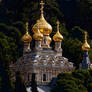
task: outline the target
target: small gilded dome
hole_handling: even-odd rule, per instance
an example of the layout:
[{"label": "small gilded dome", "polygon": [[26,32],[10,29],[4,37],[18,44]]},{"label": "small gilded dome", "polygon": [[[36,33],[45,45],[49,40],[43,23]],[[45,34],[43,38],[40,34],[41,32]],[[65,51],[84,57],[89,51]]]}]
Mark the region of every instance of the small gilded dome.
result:
[{"label": "small gilded dome", "polygon": [[88,51],[90,49],[90,45],[86,42],[82,45],[82,49],[85,51]]},{"label": "small gilded dome", "polygon": [[36,40],[42,40],[43,38],[43,34],[40,32],[39,27],[39,19],[37,22],[38,29],[37,27],[36,33],[34,33],[33,38]]},{"label": "small gilded dome", "polygon": [[28,31],[22,38],[23,43],[24,42],[28,42],[26,41],[31,42],[32,38],[28,33]]},{"label": "small gilded dome", "polygon": [[63,40],[63,36],[60,34],[59,29],[59,20],[57,23],[57,31],[55,35],[54,34],[53,39],[56,43],[58,41],[62,41]]},{"label": "small gilded dome", "polygon": [[22,38],[22,41],[25,42],[31,42],[32,38],[28,32],[28,23],[26,23],[26,32]]},{"label": "small gilded dome", "polygon": [[[52,27],[45,19],[43,13],[43,9],[44,7],[43,6],[44,4],[42,0],[40,4],[41,4],[41,16],[39,20],[40,21],[39,25],[39,29],[42,34],[43,32],[43,35],[49,35],[52,31]],[[33,27],[32,29],[35,34],[37,30],[37,22]]]},{"label": "small gilded dome", "polygon": [[90,50],[90,46],[87,41],[87,32],[85,32],[85,41],[83,45],[82,46],[82,50],[86,51]]}]

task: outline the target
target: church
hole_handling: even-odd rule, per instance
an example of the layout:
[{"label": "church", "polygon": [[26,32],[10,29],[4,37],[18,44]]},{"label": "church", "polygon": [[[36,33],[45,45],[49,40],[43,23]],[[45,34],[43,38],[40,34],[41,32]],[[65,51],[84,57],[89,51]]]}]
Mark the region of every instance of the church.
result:
[{"label": "church", "polygon": [[[52,26],[45,20],[43,11],[44,5],[43,1],[42,0],[40,4],[41,6],[41,15],[40,17],[34,25],[32,29],[33,33],[34,33],[32,38],[30,35],[28,29],[28,23],[26,23],[26,31],[23,37],[22,36],[22,40],[24,44],[23,50],[23,54],[14,64],[10,65],[11,76],[14,80],[15,78],[15,73],[18,71],[20,71],[23,77],[24,82],[28,85],[30,84],[31,80],[32,73],[35,73],[36,79],[38,85],[47,85],[54,79],[52,78],[56,78],[59,73],[64,72],[70,72],[74,71],[75,67],[74,68],[73,63],[68,61],[68,59],[62,56],[62,49],[61,45],[63,38],[63,37],[59,31],[60,31],[59,26],[59,21],[57,21],[57,30],[56,35],[55,33],[52,39],[50,36],[50,35],[52,31]],[[35,43],[34,49],[31,49],[30,46],[32,39],[34,39]],[[55,46],[54,50],[52,50],[52,47],[50,45],[52,40],[54,40]]]}]

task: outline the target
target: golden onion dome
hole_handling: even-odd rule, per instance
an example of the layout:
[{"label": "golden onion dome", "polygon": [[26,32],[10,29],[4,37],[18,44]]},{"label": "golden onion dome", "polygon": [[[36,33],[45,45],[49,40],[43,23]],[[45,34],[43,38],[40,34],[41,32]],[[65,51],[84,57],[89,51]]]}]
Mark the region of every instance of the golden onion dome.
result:
[{"label": "golden onion dome", "polygon": [[26,24],[26,32],[22,38],[22,41],[25,42],[31,42],[32,38],[28,32],[28,21]]},{"label": "golden onion dome", "polygon": [[[40,4],[41,6],[41,10],[40,8],[41,12],[41,16],[39,20],[40,21],[39,25],[39,29],[42,34],[43,32],[43,35],[49,35],[52,31],[52,27],[45,19],[43,13],[44,4],[42,0]],[[35,34],[37,31],[37,22],[33,27],[32,29]]]},{"label": "golden onion dome", "polygon": [[57,21],[57,31],[55,35],[54,34],[53,39],[55,42],[62,41],[63,40],[63,36],[60,34],[59,29],[59,21]]},{"label": "golden onion dome", "polygon": [[82,46],[82,50],[86,51],[90,50],[90,46],[87,41],[87,32],[85,32],[85,41],[83,45]]},{"label": "golden onion dome", "polygon": [[36,40],[42,40],[43,38],[43,34],[40,32],[39,27],[39,21],[38,19],[37,24],[38,26],[36,27],[38,27],[36,33],[34,33],[33,38]]}]

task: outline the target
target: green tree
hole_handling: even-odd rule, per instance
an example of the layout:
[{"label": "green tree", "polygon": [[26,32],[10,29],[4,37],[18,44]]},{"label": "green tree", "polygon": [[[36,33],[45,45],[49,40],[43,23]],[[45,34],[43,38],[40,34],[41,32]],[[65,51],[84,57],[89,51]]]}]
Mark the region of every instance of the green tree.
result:
[{"label": "green tree", "polygon": [[37,84],[35,78],[35,73],[32,73],[32,77],[31,84],[31,91],[34,92],[38,92],[37,88]]},{"label": "green tree", "polygon": [[86,82],[86,86],[88,90],[88,92],[91,92],[92,90],[92,70],[89,70],[90,77],[88,78]]},{"label": "green tree", "polygon": [[0,70],[1,84],[1,92],[13,92],[12,81],[11,83],[10,76],[9,67],[10,57],[9,59],[10,55],[8,54],[10,47],[9,49],[9,44],[7,40],[7,39],[4,38],[8,38],[3,34],[2,33],[2,37],[4,37],[2,40],[0,37]]},{"label": "green tree", "polygon": [[0,34],[1,38],[0,36],[1,40],[3,37],[2,38],[3,34],[2,36],[3,33],[7,38],[8,44],[9,42],[10,49],[8,53],[8,54],[12,54],[11,55],[12,60],[10,61],[16,61],[16,60],[19,56],[19,52],[21,55],[22,51],[21,53],[20,49],[22,45],[21,44],[20,38],[21,40],[21,33],[16,27],[7,25],[3,23],[0,23],[0,29],[2,33]]},{"label": "green tree", "polygon": [[64,44],[62,44],[63,52],[63,56],[67,57],[71,63],[72,61],[76,67],[77,68],[78,68],[80,63],[82,62],[83,52],[81,48],[82,44],[81,41],[80,41],[77,39],[67,38],[69,39],[64,39],[62,43]]},{"label": "green tree", "polygon": [[15,88],[15,92],[27,92],[26,89],[26,87],[20,74],[20,72],[16,72],[16,77]]},{"label": "green tree", "polygon": [[[92,1],[88,0],[81,0],[80,3],[80,7],[79,5],[80,9],[80,18],[82,25],[82,26],[86,27],[86,29],[89,33],[91,39],[92,39],[91,34],[92,36],[91,27],[92,29],[91,25],[92,17],[91,19],[92,15],[91,17],[92,6],[91,8],[92,4]],[[86,24],[87,26],[88,27],[85,26]]]},{"label": "green tree", "polygon": [[51,91],[52,92],[57,92],[57,90],[60,92],[91,92],[92,88],[91,89],[92,85],[92,70],[77,70],[72,73],[63,73],[59,74],[57,78],[58,78],[56,83],[54,87]]},{"label": "green tree", "polygon": [[92,45],[91,48],[89,52],[89,57],[92,64]]},{"label": "green tree", "polygon": [[52,91],[53,92],[57,92],[58,89],[58,92],[78,92],[78,86],[73,80],[69,80],[63,79],[64,80],[61,79],[59,80],[58,80],[55,87]]}]

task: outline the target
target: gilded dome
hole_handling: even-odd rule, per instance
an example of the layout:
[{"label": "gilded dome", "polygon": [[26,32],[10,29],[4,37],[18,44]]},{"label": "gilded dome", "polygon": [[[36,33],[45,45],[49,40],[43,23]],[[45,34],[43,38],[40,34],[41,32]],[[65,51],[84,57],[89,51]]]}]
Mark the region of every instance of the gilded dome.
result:
[{"label": "gilded dome", "polygon": [[83,45],[82,46],[82,50],[86,51],[90,50],[90,46],[87,41],[87,32],[85,32],[85,41]]},{"label": "gilded dome", "polygon": [[28,32],[28,21],[26,24],[26,32],[22,38],[22,41],[25,42],[31,42],[32,38]]},{"label": "gilded dome", "polygon": [[90,49],[90,45],[86,42],[82,45],[82,49],[85,51],[88,51]]},{"label": "gilded dome", "polygon": [[59,29],[59,20],[57,23],[57,31],[55,35],[54,34],[53,39],[56,43],[58,41],[62,41],[63,40],[63,36],[60,34]]},{"label": "gilded dome", "polygon": [[39,19],[37,22],[38,29],[37,27],[36,33],[34,33],[33,38],[36,40],[42,40],[43,38],[43,34],[40,32],[39,27]]},{"label": "gilded dome", "polygon": [[[42,34],[43,32],[43,35],[49,35],[52,31],[52,27],[45,19],[43,13],[43,9],[44,7],[43,6],[44,4],[42,0],[40,4],[41,4],[41,16],[39,20],[40,21],[39,25],[39,29]],[[32,29],[35,34],[37,31],[37,22],[33,27]]]}]

